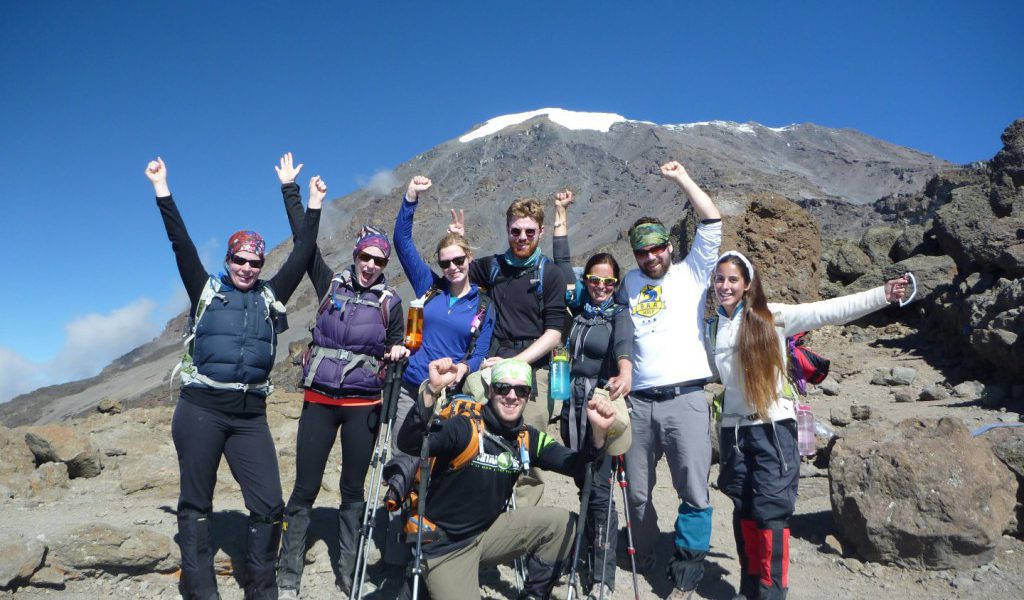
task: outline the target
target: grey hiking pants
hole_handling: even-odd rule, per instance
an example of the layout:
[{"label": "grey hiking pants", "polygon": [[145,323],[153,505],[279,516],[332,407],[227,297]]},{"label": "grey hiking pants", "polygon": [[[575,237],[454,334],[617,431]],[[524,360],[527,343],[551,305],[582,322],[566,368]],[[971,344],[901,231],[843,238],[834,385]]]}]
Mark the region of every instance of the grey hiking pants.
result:
[{"label": "grey hiking pants", "polygon": [[656,467],[663,455],[667,459],[673,486],[682,504],[701,512],[710,506],[708,482],[711,462],[710,410],[702,388],[694,386],[684,389],[682,394],[661,400],[651,400],[635,393],[630,396],[631,410],[632,444],[625,456],[626,474],[630,483],[627,488],[635,547],[638,555],[645,556],[653,553],[658,534],[658,516],[651,496],[656,482]]}]

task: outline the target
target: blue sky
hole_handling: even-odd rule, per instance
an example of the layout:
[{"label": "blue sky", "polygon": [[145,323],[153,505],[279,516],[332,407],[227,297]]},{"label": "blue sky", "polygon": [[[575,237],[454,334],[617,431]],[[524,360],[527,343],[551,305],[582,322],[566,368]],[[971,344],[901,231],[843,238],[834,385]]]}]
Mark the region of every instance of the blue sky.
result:
[{"label": "blue sky", "polygon": [[548,107],[619,113],[627,118],[672,123],[721,119],[777,126],[805,122],[854,129],[957,162],[988,159],[1000,148],[999,134],[1013,119],[1024,116],[1024,3],[1018,2],[392,2],[41,2],[4,2],[0,27],[0,175],[3,212],[0,235],[5,244],[0,291],[0,401],[38,385],[85,376],[159,331],[166,319],[184,306],[181,287],[143,167],[157,153],[167,161],[172,189],[196,243],[215,264],[227,235],[240,228],[258,229],[274,245],[287,235],[272,165],[286,149],[327,180],[332,198],[357,189],[375,175],[494,116]]}]

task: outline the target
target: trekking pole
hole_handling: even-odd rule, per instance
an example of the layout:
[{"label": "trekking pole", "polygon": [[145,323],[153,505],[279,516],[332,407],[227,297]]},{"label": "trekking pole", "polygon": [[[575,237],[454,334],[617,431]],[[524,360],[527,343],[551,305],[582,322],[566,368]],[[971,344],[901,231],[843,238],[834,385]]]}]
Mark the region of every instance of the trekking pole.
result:
[{"label": "trekking pole", "polygon": [[593,463],[587,463],[585,472],[583,489],[582,490],[580,511],[577,518],[576,533],[573,556],[570,571],[569,578],[567,600],[573,600],[578,579],[578,568],[579,558],[585,526],[586,517],[589,507],[589,503],[593,482]]},{"label": "trekking pole", "polygon": [[623,501],[624,517],[626,526],[628,545],[627,550],[630,560],[631,565],[632,581],[636,600],[640,600],[637,575],[636,561],[635,556],[636,552],[633,541],[629,508],[626,489],[628,485],[623,463],[623,457],[619,456],[614,458],[614,465]]},{"label": "trekking pole", "polygon": [[610,544],[611,526],[612,515],[615,508],[614,496],[613,492],[614,470],[609,473],[608,484],[609,482],[608,505],[606,515],[606,520],[603,538],[603,552],[602,556],[599,600],[604,600],[604,594],[607,570],[607,556]]},{"label": "trekking pole", "polygon": [[[515,580],[515,584],[518,594],[522,593],[526,578],[526,571],[525,566],[521,557],[516,557],[513,562]],[[510,511],[516,511],[516,488],[513,486],[513,492],[509,500],[508,506]]]},{"label": "trekking pole", "polygon": [[370,480],[370,488],[374,499],[366,504],[360,530],[360,540],[355,567],[355,580],[350,598],[357,599],[362,598],[362,587],[365,581],[370,543],[372,539],[375,522],[376,507],[380,497],[383,466],[387,461],[391,445],[392,429],[397,409],[401,379],[406,363],[405,358],[388,366],[383,389],[383,403],[381,413],[381,421],[383,425],[378,431],[370,464],[372,468]]},{"label": "trekking pole", "polygon": [[435,400],[435,409],[432,413],[424,429],[420,452],[419,476],[417,506],[417,515],[413,518],[418,519],[414,557],[412,572],[413,579],[412,600],[419,600],[419,585],[423,570],[422,550],[423,536],[425,521],[426,497],[430,473],[429,448],[428,438],[433,424],[437,418],[436,405],[437,400]]}]

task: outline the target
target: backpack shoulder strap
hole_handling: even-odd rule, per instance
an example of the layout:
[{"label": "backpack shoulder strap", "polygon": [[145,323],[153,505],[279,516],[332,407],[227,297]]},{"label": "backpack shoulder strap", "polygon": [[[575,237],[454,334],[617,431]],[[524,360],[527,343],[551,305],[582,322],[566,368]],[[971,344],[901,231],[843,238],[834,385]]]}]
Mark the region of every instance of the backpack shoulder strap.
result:
[{"label": "backpack shoulder strap", "polygon": [[465,415],[471,426],[471,435],[470,440],[466,447],[454,458],[449,462],[449,470],[454,471],[459,470],[468,464],[481,452],[483,447],[482,440],[484,429],[482,418],[478,413],[473,415]]},{"label": "backpack shoulder strap", "polygon": [[461,361],[467,363],[474,353],[483,326],[487,318],[491,303],[489,294],[478,286],[478,292],[479,304],[475,315],[470,325],[470,338],[465,352]]}]

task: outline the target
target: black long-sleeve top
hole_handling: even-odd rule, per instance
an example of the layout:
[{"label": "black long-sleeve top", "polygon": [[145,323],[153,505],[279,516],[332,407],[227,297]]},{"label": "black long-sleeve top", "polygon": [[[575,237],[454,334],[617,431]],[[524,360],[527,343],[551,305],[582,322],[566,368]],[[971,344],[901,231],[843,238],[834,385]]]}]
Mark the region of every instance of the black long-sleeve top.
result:
[{"label": "black long-sleeve top", "polygon": [[[322,299],[329,290],[335,272],[327,265],[318,246],[314,242],[314,248],[306,266],[306,270],[318,298]],[[297,235],[301,221],[302,213],[302,205],[300,189],[298,185],[294,183],[282,184],[282,194],[289,223],[293,235]],[[395,296],[396,301],[390,303],[386,343],[389,348],[403,342],[404,336],[405,317],[401,300]],[[353,266],[352,285],[357,292],[365,290],[359,283]],[[380,275],[383,281],[384,275]]]},{"label": "black long-sleeve top", "polygon": [[[461,415],[435,423],[427,437],[428,455],[437,459],[426,497],[426,517],[444,531],[447,539],[425,547],[425,555],[429,557],[442,555],[464,546],[486,530],[505,509],[521,471],[517,445],[518,433],[524,428],[528,431],[530,465],[574,477],[581,477],[588,464],[602,456],[604,452],[589,445],[576,453],[556,442],[552,437],[520,422],[512,427],[502,424],[488,406],[481,410],[486,431],[517,451],[509,457],[507,448],[485,436],[483,442],[486,456],[476,458],[457,471],[449,471],[450,462],[470,444],[474,432],[469,418]],[[425,428],[432,411],[424,405],[421,397],[410,412],[398,434],[397,445],[400,450],[419,457]]]},{"label": "black long-sleeve top", "polygon": [[[190,301],[190,315],[194,317],[199,298],[211,275],[207,273],[172,196],[157,197],[157,202],[168,238],[171,243],[180,276]],[[320,209],[310,209],[302,220],[301,233],[296,237],[294,247],[285,262],[273,277],[264,283],[272,289],[279,302],[286,303],[300,282],[304,269],[314,248],[320,217]],[[253,392],[186,387],[181,390],[181,397],[192,402],[227,412],[265,412],[264,398]]]}]

